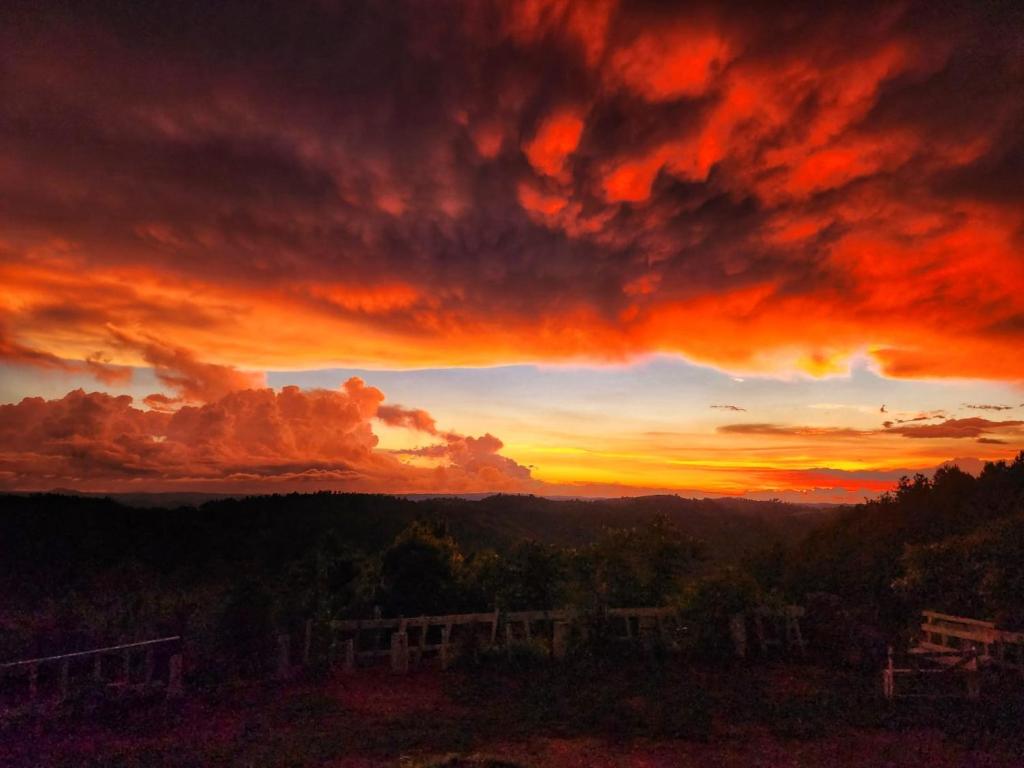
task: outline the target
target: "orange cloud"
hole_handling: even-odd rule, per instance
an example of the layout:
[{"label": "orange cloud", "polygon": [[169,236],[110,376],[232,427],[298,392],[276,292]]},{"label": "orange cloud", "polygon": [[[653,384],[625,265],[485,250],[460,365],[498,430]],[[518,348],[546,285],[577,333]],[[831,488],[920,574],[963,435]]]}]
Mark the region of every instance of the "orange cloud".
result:
[{"label": "orange cloud", "polygon": [[172,399],[161,396],[147,400],[147,404],[166,408],[175,403],[207,403],[221,398],[233,391],[260,387],[266,382],[263,373],[243,372],[233,367],[199,361],[191,351],[184,348],[166,345],[150,337],[135,337],[112,328],[110,332],[116,346],[137,351],[152,368],[158,380],[179,393],[179,397]]},{"label": "orange cloud", "polygon": [[[1024,84],[1008,19],[957,7],[941,22],[911,2],[875,14],[838,6],[781,15],[701,3],[689,6],[536,0],[527,3],[388,6],[384,25],[342,19],[326,4],[294,30],[302,62],[277,79],[257,76],[275,69],[274,45],[246,50],[228,67],[215,36],[201,45],[172,29],[157,57],[130,43],[163,23],[148,9],[127,22],[99,13],[89,26],[40,8],[38,23],[0,26],[14,91],[5,104],[11,127],[0,139],[0,267],[0,355],[12,365],[97,374],[104,382],[124,381],[127,365],[147,364],[144,345],[112,343],[109,326],[136,339],[158,339],[167,370],[190,367],[167,349],[197,350],[221,371],[177,372],[176,397],[217,398],[216,376],[253,370],[349,366],[485,365],[529,361],[627,361],[653,353],[676,354],[737,373],[842,375],[863,355],[888,376],[1023,379],[1024,303],[1021,259]],[[273,39],[280,25],[264,8],[249,21]],[[230,11],[219,8],[209,29],[231,29]],[[327,50],[317,31],[348,30]]]},{"label": "orange cloud", "polygon": [[375,418],[435,434],[434,422],[428,413],[381,405],[384,394],[352,377],[339,390],[251,389],[232,391],[201,406],[185,405],[172,412],[135,409],[130,397],[77,390],[56,401],[29,397],[16,404],[0,406],[0,439],[8,448],[0,454],[0,485],[6,489],[34,490],[71,486],[83,490],[128,490],[142,482],[149,491],[182,487],[243,491],[281,489],[339,488],[380,492],[525,490],[533,487],[529,470],[498,454],[503,444],[490,434],[476,438],[449,433],[431,454],[432,466],[414,466],[379,448],[370,423]]}]

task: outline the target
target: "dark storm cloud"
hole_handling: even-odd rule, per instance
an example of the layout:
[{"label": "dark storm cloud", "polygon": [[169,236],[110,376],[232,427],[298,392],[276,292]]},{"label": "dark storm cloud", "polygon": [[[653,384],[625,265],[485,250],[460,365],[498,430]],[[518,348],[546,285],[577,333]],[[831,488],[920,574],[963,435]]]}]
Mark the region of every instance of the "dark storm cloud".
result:
[{"label": "dark storm cloud", "polygon": [[0,353],[37,359],[121,353],[108,326],[159,336],[176,349],[203,346],[202,356],[222,363],[383,362],[496,362],[583,357],[613,359],[666,350],[735,370],[840,371],[854,353],[869,347],[889,374],[910,376],[1021,376],[1019,357],[1004,353],[1021,342],[1019,281],[1021,124],[1024,114],[1020,11],[1008,5],[792,6],[632,3],[533,0],[521,3],[13,3],[0,12],[0,269],[17,301],[1,311],[12,336]]}]

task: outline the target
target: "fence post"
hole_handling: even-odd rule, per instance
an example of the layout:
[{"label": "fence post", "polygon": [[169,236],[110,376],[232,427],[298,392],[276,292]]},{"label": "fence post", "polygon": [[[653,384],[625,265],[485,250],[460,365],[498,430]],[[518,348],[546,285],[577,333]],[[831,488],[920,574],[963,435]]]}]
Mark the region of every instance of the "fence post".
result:
[{"label": "fence post", "polygon": [[447,670],[450,663],[450,645],[451,625],[447,624],[442,627],[442,639],[440,651],[441,666],[442,670]]},{"label": "fence post", "polygon": [[282,634],[278,636],[278,649],[277,680],[288,680],[291,676],[290,653],[290,636],[286,634]]},{"label": "fence post", "polygon": [[570,629],[570,624],[565,621],[555,621],[553,626],[552,649],[552,655],[557,659],[562,659],[566,656]]},{"label": "fence post", "polygon": [[730,619],[730,632],[734,647],[736,656],[742,659],[746,657],[747,647],[747,639],[746,616],[742,611],[733,615]]},{"label": "fence post", "polygon": [[61,665],[60,688],[60,697],[62,701],[67,699],[69,690],[69,668],[70,662],[68,659],[64,659]]},{"label": "fence post", "polygon": [[355,668],[355,640],[351,638],[345,641],[345,647],[344,670],[347,673],[352,673]]},{"label": "fence post", "polygon": [[972,656],[965,666],[966,671],[967,695],[969,700],[976,701],[980,698],[981,688],[980,672],[979,667],[977,651],[976,647],[972,652]]},{"label": "fence post", "polygon": [[312,634],[312,620],[307,620],[305,623],[305,628],[303,652],[303,666],[308,667],[310,662],[310,658]]},{"label": "fence post", "polygon": [[883,674],[883,693],[886,699],[892,701],[895,696],[895,676],[894,671],[893,648],[889,645],[887,651],[887,664]]},{"label": "fence post", "polygon": [[404,674],[408,672],[409,665],[408,642],[408,634],[404,631],[399,631],[391,634],[391,665],[393,673]]},{"label": "fence post", "polygon": [[184,695],[182,670],[183,662],[182,655],[179,653],[171,656],[169,660],[169,666],[168,683],[166,693],[168,699],[180,698]]},{"label": "fence post", "polygon": [[755,629],[759,642],[762,655],[767,655],[768,649],[768,644],[765,632],[762,613],[759,609],[755,609],[754,613]]}]

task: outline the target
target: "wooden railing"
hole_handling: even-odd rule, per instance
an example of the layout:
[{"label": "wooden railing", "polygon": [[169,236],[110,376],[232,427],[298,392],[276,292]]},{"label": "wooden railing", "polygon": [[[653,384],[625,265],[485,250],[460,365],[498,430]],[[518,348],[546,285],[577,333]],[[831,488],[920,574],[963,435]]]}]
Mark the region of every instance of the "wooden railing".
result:
[{"label": "wooden railing", "polygon": [[[169,654],[167,667],[166,694],[172,698],[182,695],[182,658],[180,650],[181,637],[173,636],[56,655],[22,660],[0,664],[0,680],[6,680],[24,674],[28,701],[33,703],[40,699],[40,673],[53,670],[56,675],[56,700],[65,700],[76,680],[81,678],[82,669],[90,671],[92,683],[125,687],[135,684],[146,686],[153,682],[157,648],[168,648]],[[105,678],[104,661],[114,656],[119,660],[117,677],[112,680]],[[142,653],[142,666],[133,677],[133,661]],[[72,671],[80,673],[76,679]]]},{"label": "wooden railing", "polygon": [[982,672],[987,668],[1015,671],[1024,677],[1024,633],[996,629],[994,622],[956,616],[927,610],[922,612],[919,641],[909,652],[909,666],[896,667],[891,647],[886,667],[883,671],[883,692],[887,698],[908,697],[936,697],[940,695],[929,690],[910,694],[897,683],[901,680],[938,681],[959,676],[965,680],[967,698],[976,699],[980,696]]},{"label": "wooden railing", "polygon": [[[341,662],[347,672],[353,670],[361,660],[367,661],[383,657],[390,659],[393,671],[402,672],[431,654],[439,659],[442,669],[451,661],[457,634],[464,640],[472,639],[479,647],[499,646],[499,627],[504,626],[504,647],[510,650],[519,641],[539,641],[547,643],[551,654],[556,657],[564,655],[568,643],[570,624],[581,615],[573,609],[547,610],[451,614],[431,616],[339,620],[326,623],[326,641],[321,630],[319,639],[328,645],[328,663],[331,667]],[[609,608],[602,616],[620,622],[623,630],[622,640],[638,639],[656,634],[664,636],[668,623],[678,623],[677,609],[667,607]],[[290,635],[281,635],[278,639],[278,678],[290,678],[296,666],[309,665],[314,636],[314,622],[306,622],[300,663],[293,662]]]},{"label": "wooden railing", "polygon": [[1024,633],[997,629],[994,622],[954,616],[932,611],[922,611],[921,639],[915,650],[919,653],[946,651],[969,650],[976,652],[980,664],[1013,669],[1024,675]]},{"label": "wooden railing", "polygon": [[[291,677],[297,667],[309,666],[315,638],[321,651],[326,650],[328,666],[341,665],[350,672],[362,663],[389,657],[393,671],[403,672],[430,656],[439,659],[442,668],[449,666],[457,640],[477,648],[503,646],[510,652],[518,642],[537,642],[547,646],[551,657],[560,658],[566,654],[572,623],[582,617],[579,611],[568,609],[452,614],[430,616],[337,620],[318,625],[306,621],[301,654],[292,654],[291,635],[279,635],[277,674],[282,680]],[[746,655],[746,627],[749,622],[762,652],[767,654],[772,647],[803,653],[804,643],[799,623],[805,609],[799,606],[785,606],[778,608],[758,608],[734,617],[732,629],[737,655]],[[654,638],[668,639],[670,628],[682,627],[677,609],[670,607],[624,607],[606,609],[599,616],[612,630],[612,641],[644,641]]]},{"label": "wooden railing", "polygon": [[730,630],[736,655],[741,658],[746,657],[748,652],[748,637],[751,627],[762,656],[766,655],[774,649],[802,655],[805,653],[805,643],[800,626],[800,619],[804,617],[805,610],[802,606],[787,605],[779,607],[760,606],[747,611],[737,613],[731,617]]}]

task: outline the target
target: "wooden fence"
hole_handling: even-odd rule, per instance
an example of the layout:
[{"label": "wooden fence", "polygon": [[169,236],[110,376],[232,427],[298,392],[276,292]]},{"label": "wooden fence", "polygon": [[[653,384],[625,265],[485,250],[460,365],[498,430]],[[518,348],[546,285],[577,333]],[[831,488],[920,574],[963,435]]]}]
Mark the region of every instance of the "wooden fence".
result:
[{"label": "wooden fence", "polygon": [[[382,658],[389,659],[393,671],[402,672],[428,658],[438,659],[443,670],[450,664],[456,647],[504,647],[510,652],[519,642],[535,642],[546,645],[554,658],[565,655],[571,626],[582,615],[571,609],[474,613],[431,616],[338,620],[318,626],[311,621],[306,621],[300,660],[294,658],[290,635],[279,635],[277,675],[283,679],[290,677],[297,668],[310,664],[313,646],[326,644],[328,666],[340,665],[347,671]],[[665,635],[669,625],[678,625],[678,613],[673,607],[610,608],[603,614],[604,618],[621,628],[623,640]]]},{"label": "wooden fence", "polygon": [[949,615],[932,611],[922,611],[919,642],[909,651],[907,666],[897,667],[892,649],[889,649],[888,661],[883,673],[883,693],[888,698],[936,698],[949,695],[965,695],[971,699],[980,698],[982,673],[991,669],[1000,673],[1015,672],[1024,678],[1024,633],[997,629],[993,622]]},{"label": "wooden fence", "polygon": [[[14,694],[15,700],[26,700],[32,705],[44,698],[59,701],[67,699],[72,690],[85,684],[123,689],[148,687],[156,682],[165,687],[166,694],[170,699],[183,694],[181,637],[175,636],[0,664],[0,681],[23,679],[22,695]],[[157,664],[158,656],[166,659],[166,666]],[[112,667],[115,674],[111,678],[109,674]],[[155,676],[166,679],[154,680]]]},{"label": "wooden fence", "polygon": [[[499,612],[333,621],[319,626],[306,621],[300,657],[292,653],[291,635],[279,635],[277,676],[282,679],[290,678],[298,667],[309,666],[314,645],[326,650],[328,667],[342,665],[345,671],[382,659],[389,659],[392,670],[400,673],[430,657],[439,660],[442,669],[447,668],[457,645],[475,647],[504,647],[510,654],[517,643],[536,643],[546,647],[553,658],[562,658],[566,652],[573,623],[582,618],[582,614],[571,609]],[[737,655],[746,656],[746,625],[750,623],[763,654],[773,646],[803,652],[804,643],[799,624],[804,608],[797,606],[787,606],[779,609],[761,608],[733,617],[732,630]],[[678,610],[670,607],[607,608],[600,617],[612,630],[611,641],[644,641],[656,638],[666,641],[671,630],[682,626]]]}]

